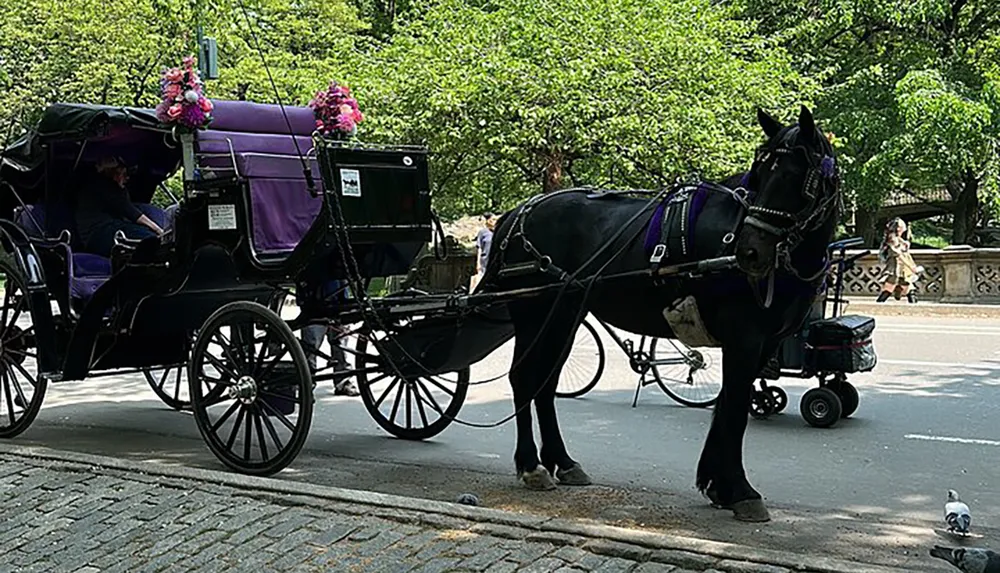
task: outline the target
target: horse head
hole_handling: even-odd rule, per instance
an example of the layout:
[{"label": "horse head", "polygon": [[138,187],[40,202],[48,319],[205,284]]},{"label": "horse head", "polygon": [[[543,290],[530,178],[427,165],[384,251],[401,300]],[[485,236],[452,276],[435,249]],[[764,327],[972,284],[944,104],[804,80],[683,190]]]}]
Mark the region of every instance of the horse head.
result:
[{"label": "horse head", "polygon": [[789,255],[808,234],[823,227],[838,208],[840,183],[832,145],[818,129],[809,109],[802,105],[797,125],[785,126],[762,110],[758,110],[758,121],[769,140],[757,150],[753,165],[744,182],[753,197],[736,242],[736,258],[739,268],[753,280],[765,278],[783,265],[789,268]]}]

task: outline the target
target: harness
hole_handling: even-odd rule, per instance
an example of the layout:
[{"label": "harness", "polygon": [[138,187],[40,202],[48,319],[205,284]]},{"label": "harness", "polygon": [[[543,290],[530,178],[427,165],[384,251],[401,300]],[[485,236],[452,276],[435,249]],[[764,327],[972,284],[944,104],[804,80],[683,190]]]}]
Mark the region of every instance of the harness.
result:
[{"label": "harness", "polygon": [[[649,203],[624,224],[573,274],[568,273],[535,247],[525,233],[525,221],[534,209],[549,199],[569,193],[588,193],[588,197],[615,196],[626,192],[609,192],[594,196],[592,188],[578,187],[533,196],[513,213],[514,219],[510,230],[499,244],[500,267],[497,277],[502,278],[539,273],[550,275],[560,282],[582,286],[576,276],[615,242],[632,223],[656,205],[647,228],[647,253],[651,249],[649,274],[655,278],[662,263],[688,262],[693,255],[693,226],[708,193],[715,192],[729,195],[741,206],[732,224],[732,230],[723,236],[717,256],[723,256],[735,248],[735,239],[742,225],[746,224],[775,237],[775,265],[762,280],[767,283],[765,295],[760,295],[760,283],[748,278],[755,298],[762,308],[768,308],[773,300],[776,271],[783,270],[799,281],[811,284],[828,272],[830,265],[829,257],[825,254],[820,269],[812,273],[801,273],[791,261],[791,254],[807,233],[816,230],[842,198],[839,192],[839,181],[833,157],[813,152],[803,146],[765,146],[758,148],[752,167],[735,189],[716,183],[680,184],[659,191],[637,190],[627,192],[654,195]],[[753,204],[755,182],[765,169],[776,170],[780,159],[790,157],[802,152],[809,165],[801,193],[808,199],[805,206],[797,212],[792,213]],[[512,242],[519,239],[524,250],[534,260],[509,265],[504,262],[504,254]],[[766,218],[780,219],[781,223],[771,222]]]}]

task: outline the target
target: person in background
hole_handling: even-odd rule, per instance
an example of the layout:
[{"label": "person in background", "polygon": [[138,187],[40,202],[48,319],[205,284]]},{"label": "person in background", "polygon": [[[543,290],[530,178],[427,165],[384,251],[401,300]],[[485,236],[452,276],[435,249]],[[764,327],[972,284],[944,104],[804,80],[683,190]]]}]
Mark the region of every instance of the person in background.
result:
[{"label": "person in background", "polygon": [[487,212],[483,216],[484,227],[478,232],[475,241],[477,253],[476,262],[476,273],[472,281],[470,292],[474,291],[486,270],[494,229],[496,222],[495,216],[491,213]]},{"label": "person in background", "polygon": [[[335,372],[348,369],[346,354],[341,345],[345,329],[336,320],[329,325],[320,324],[307,326],[302,329],[301,340],[309,366],[314,375],[318,369],[318,352],[325,336],[330,345],[332,364],[327,364]],[[343,300],[347,299],[347,286],[344,281],[332,280],[323,285],[323,292],[317,293],[323,299],[336,295],[336,298]],[[359,392],[354,382],[350,377],[334,381],[334,395],[351,396],[358,396]],[[306,288],[296,288],[296,302],[301,308],[306,302],[306,298],[309,294]]]},{"label": "person in background", "polygon": [[916,303],[916,295],[911,289],[913,284],[923,269],[915,263],[910,252],[910,235],[909,230],[905,222],[897,217],[889,222],[886,228],[883,242],[879,252],[879,259],[885,266],[885,272],[882,279],[882,290],[876,301],[880,303],[884,302],[892,295],[897,301],[905,294],[909,303]]},{"label": "person in background", "polygon": [[99,256],[110,257],[115,243],[115,236],[120,230],[128,239],[137,240],[161,236],[165,233],[156,223],[143,213],[132,203],[126,184],[128,180],[128,173],[125,163],[118,157],[104,157],[97,161],[94,174],[86,182],[77,197],[75,216],[76,227],[85,251]]}]

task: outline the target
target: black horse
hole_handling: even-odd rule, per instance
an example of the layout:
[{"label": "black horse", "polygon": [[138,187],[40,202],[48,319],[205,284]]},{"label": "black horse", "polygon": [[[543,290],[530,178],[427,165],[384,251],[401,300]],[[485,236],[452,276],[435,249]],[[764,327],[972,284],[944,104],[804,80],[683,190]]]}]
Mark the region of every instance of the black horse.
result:
[{"label": "black horse", "polygon": [[[816,126],[811,112],[803,106],[796,126],[784,126],[761,110],[757,118],[769,141],[759,149],[750,171],[717,184],[706,184],[660,201],[575,189],[538,196],[503,216],[496,227],[487,270],[477,292],[495,292],[562,282],[570,286],[555,293],[507,303],[515,334],[515,350],[510,376],[517,413],[517,442],[514,459],[519,478],[531,489],[552,489],[557,484],[590,485],[591,479],[567,451],[558,426],[554,399],[558,376],[568,356],[574,335],[587,311],[618,328],[638,334],[669,338],[677,337],[663,310],[680,299],[697,302],[692,324],[702,323],[700,332],[723,349],[723,386],[697,470],[697,486],[716,506],[731,509],[738,520],[765,521],[770,517],[760,495],[746,479],[742,450],[753,383],[783,336],[800,328],[827,275],[827,246],[833,237],[839,206],[839,183],[831,145]],[[735,254],[736,268],[712,274],[654,279],[641,274],[653,266],[721,257]],[[535,450],[530,403],[535,405],[541,437],[541,450]],[[590,280],[597,276],[626,275],[608,280]]]}]

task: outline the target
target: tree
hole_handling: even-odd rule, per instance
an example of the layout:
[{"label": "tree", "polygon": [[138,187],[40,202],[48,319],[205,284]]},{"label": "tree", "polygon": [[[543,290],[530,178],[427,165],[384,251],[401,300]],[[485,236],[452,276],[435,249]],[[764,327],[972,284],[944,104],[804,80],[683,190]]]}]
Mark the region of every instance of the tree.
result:
[{"label": "tree", "polygon": [[714,178],[748,167],[760,135],[754,123],[754,105],[779,110],[791,107],[812,84],[792,71],[787,54],[756,35],[728,9],[713,5],[709,0],[622,0],[611,9],[598,3],[575,0],[499,0],[480,7],[465,0],[440,0],[420,18],[398,27],[390,42],[359,61],[350,78],[367,115],[365,137],[429,144],[434,153],[435,192],[446,201],[443,211],[457,212],[508,205],[530,193],[583,183],[605,186],[661,186],[693,170]]},{"label": "tree", "polygon": [[796,69],[824,83],[823,93],[818,99],[820,117],[844,140],[844,188],[853,193],[862,211],[875,212],[889,193],[903,187],[914,191],[946,187],[955,199],[953,242],[966,242],[974,225],[980,196],[991,199],[997,186],[988,174],[997,172],[1000,110],[996,100],[995,48],[1000,27],[1000,13],[993,0],[928,0],[906,3],[884,0],[737,0],[745,15],[759,22],[761,32],[779,37],[796,57]]}]

